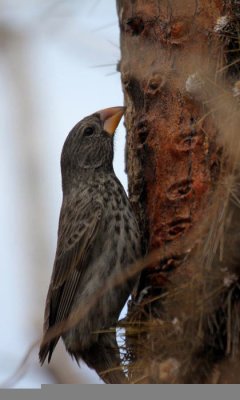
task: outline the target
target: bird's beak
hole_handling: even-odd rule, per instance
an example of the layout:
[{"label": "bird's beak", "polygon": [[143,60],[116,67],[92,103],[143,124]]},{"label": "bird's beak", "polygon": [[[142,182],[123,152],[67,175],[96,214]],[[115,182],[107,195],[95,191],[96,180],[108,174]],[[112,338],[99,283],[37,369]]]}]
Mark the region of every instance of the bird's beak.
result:
[{"label": "bird's beak", "polygon": [[109,135],[113,135],[125,111],[126,107],[112,107],[99,111],[101,121],[103,122],[103,128]]}]

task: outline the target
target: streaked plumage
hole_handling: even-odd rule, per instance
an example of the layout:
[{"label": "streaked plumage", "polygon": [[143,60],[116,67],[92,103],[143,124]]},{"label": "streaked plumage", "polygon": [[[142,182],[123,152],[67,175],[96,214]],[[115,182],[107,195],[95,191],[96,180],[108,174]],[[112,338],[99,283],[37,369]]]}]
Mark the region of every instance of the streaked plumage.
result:
[{"label": "streaked plumage", "polygon": [[[77,124],[68,135],[63,148],[61,159],[63,199],[59,222],[57,247],[53,271],[47,297],[45,313],[44,334],[57,323],[67,319],[72,311],[77,307],[87,305],[89,301],[105,283],[113,270],[120,273],[140,255],[140,236],[138,227],[127,197],[121,184],[114,173],[112,164],[113,158],[113,134],[123,113],[123,109],[118,107],[101,111],[84,119]],[[116,324],[120,313],[134,285],[134,279],[105,293],[97,302],[97,306],[90,309],[88,315],[79,321],[75,327],[62,335],[67,351],[77,359],[82,358],[87,364],[98,372],[118,366],[120,362],[115,332],[99,333],[100,330],[108,329]],[[42,364],[48,355],[49,362],[59,337],[41,346],[39,356]],[[105,381],[111,383],[119,383],[124,378],[123,374],[120,370],[114,374],[106,374]]]}]

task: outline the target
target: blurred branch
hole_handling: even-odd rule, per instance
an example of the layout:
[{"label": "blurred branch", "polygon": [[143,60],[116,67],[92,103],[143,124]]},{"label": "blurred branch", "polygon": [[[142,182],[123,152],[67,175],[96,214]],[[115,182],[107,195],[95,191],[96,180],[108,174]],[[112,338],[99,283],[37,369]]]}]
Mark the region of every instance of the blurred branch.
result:
[{"label": "blurred branch", "polygon": [[[53,378],[54,382],[61,384],[83,384],[92,383],[92,379],[88,376],[78,371],[79,367],[73,362],[67,354],[62,342],[60,342],[56,351],[55,352],[54,357],[50,364],[44,366],[43,368],[48,371]],[[40,338],[31,344],[22,360],[19,365],[16,369],[13,374],[0,384],[0,388],[11,388],[15,387],[28,372],[32,365],[31,359],[32,359],[34,355],[34,360],[36,359],[40,342]]]},{"label": "blurred branch", "polygon": [[13,388],[21,379],[27,372],[30,367],[30,357],[32,356],[33,352],[39,345],[39,338],[38,340],[32,343],[32,344],[27,351],[20,364],[12,375],[0,384],[0,388]]}]

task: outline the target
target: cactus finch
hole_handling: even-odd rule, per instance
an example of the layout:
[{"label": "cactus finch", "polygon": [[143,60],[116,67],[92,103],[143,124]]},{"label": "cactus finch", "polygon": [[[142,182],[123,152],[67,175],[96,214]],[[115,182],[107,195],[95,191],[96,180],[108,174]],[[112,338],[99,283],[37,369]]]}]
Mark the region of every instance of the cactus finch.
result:
[{"label": "cactus finch", "polygon": [[53,326],[60,322],[67,320],[71,313],[78,308],[84,308],[103,286],[112,272],[121,273],[140,256],[140,235],[138,226],[126,194],[113,169],[113,139],[115,130],[124,112],[124,107],[113,107],[95,113],[85,118],[75,125],[67,137],[62,150],[61,163],[63,198],[59,222],[57,247],[54,265],[46,302],[43,343],[40,347],[39,357],[42,365],[48,355],[48,362],[61,335],[67,350],[77,361],[82,358],[90,368],[94,368],[106,383],[121,383],[125,381],[125,376],[121,368],[120,356],[117,344],[115,330],[110,328],[116,325],[121,311],[133,287],[136,277],[127,280],[122,284],[106,290],[98,300],[96,305],[89,309],[86,315],[78,320],[72,328],[47,342],[45,336]]}]

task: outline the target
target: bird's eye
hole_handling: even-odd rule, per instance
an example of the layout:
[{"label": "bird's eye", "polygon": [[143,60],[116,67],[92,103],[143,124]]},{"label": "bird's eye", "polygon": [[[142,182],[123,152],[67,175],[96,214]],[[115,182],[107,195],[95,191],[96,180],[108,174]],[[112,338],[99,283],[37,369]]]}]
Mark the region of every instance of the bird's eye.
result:
[{"label": "bird's eye", "polygon": [[91,127],[87,127],[86,129],[85,127],[83,134],[84,132],[84,136],[89,136],[93,134],[94,133],[94,129]]}]

